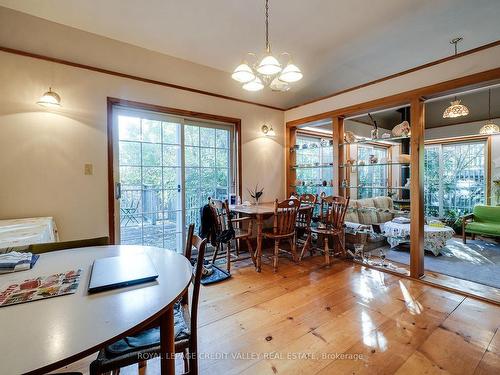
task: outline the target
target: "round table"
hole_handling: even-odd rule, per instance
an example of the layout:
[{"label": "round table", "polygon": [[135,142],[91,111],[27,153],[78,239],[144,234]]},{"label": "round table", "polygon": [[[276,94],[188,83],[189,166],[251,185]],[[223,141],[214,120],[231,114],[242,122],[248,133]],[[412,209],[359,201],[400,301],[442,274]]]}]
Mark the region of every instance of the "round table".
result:
[{"label": "round table", "polygon": [[[55,273],[79,269],[83,270],[77,293],[0,308],[0,354],[1,372],[7,374],[34,373],[47,373],[91,354],[117,339],[141,330],[147,324],[151,324],[157,321],[161,328],[161,342],[162,352],[161,361],[162,373],[173,374],[175,370],[173,305],[188,288],[192,275],[191,263],[182,255],[165,249],[142,246],[127,246],[121,245],[80,248],[42,254],[32,270],[0,275],[0,290],[14,282],[40,276],[47,276]],[[149,255],[159,275],[157,281],[89,295],[87,291],[92,263],[96,258],[143,253]]]},{"label": "round table", "polygon": [[[424,227],[424,249],[432,252],[435,256],[439,255],[440,251],[446,246],[446,242],[454,236],[455,234],[454,230],[450,227],[446,226],[442,227],[437,227],[426,225]],[[403,224],[390,221],[385,223],[382,225],[383,234],[386,236],[391,248],[396,246],[402,243],[409,242],[411,229],[410,224]]]}]

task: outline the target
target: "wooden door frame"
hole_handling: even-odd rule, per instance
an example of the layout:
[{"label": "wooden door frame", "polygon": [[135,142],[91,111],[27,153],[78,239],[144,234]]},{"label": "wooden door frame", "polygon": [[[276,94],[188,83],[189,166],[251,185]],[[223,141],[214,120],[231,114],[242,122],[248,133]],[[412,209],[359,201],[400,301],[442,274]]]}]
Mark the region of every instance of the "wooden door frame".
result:
[{"label": "wooden door frame", "polygon": [[112,97],[107,97],[107,150],[108,186],[108,227],[110,240],[111,244],[115,244],[115,190],[114,169],[113,108],[116,106],[120,106],[134,110],[135,109],[152,111],[167,115],[172,115],[182,117],[221,122],[235,125],[235,144],[236,166],[235,170],[237,181],[239,197],[242,195],[242,163],[241,140],[241,119],[230,117],[186,110],[156,105]]}]

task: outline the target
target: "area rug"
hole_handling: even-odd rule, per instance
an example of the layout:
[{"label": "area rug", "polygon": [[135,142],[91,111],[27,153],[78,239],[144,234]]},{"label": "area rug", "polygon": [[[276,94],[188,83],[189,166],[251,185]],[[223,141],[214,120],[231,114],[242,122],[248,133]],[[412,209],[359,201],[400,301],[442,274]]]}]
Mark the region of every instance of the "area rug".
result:
[{"label": "area rug", "polygon": [[[462,240],[454,239],[447,241],[447,245],[438,257],[426,252],[424,261],[426,270],[459,278],[498,288],[500,288],[500,245],[493,240],[467,240],[467,244],[463,244]],[[409,253],[408,249],[396,248],[386,250],[386,259],[409,265]]]}]

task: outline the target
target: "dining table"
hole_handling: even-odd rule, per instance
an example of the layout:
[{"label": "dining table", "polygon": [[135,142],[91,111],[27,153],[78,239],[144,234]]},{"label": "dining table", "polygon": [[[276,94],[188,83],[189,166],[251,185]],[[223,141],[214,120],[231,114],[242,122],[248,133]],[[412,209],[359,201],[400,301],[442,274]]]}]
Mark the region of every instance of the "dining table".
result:
[{"label": "dining table", "polygon": [[[31,270],[0,275],[0,290],[11,284],[25,280],[78,269],[82,270],[80,282],[75,293],[18,304],[0,307],[0,364],[2,374],[44,374],[62,367],[92,354],[123,337],[132,335],[151,325],[156,324],[160,327],[161,365],[161,374],[175,374],[174,320],[173,311],[175,302],[187,291],[192,277],[192,267],[189,261],[181,254],[161,248],[129,245],[111,245],[71,249],[41,254],[37,262]],[[94,260],[101,258],[117,256],[132,256],[139,254],[148,254],[159,276],[155,281],[97,293],[89,294],[87,290]]]},{"label": "dining table", "polygon": [[[256,235],[257,243],[255,254],[256,264],[256,268],[257,272],[261,272],[262,260],[262,252],[263,232],[264,220],[270,216],[274,215],[274,208],[275,202],[261,202],[257,204],[241,205],[230,205],[230,210],[237,213],[254,218],[256,222],[257,231]],[[309,209],[312,207],[309,205],[301,205],[299,210]]]}]

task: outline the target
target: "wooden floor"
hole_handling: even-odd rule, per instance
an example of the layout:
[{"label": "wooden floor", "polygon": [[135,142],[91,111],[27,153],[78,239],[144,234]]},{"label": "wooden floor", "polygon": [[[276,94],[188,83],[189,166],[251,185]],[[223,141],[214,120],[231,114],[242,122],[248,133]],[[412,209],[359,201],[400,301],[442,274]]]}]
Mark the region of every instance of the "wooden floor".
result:
[{"label": "wooden floor", "polygon": [[[280,261],[280,270],[274,275],[268,263],[261,274],[257,274],[251,266],[242,262],[234,267],[232,279],[222,283],[202,288],[201,309],[199,326],[200,374],[437,374],[500,374],[500,307],[358,265],[338,260],[329,268],[323,267],[323,257],[305,258],[299,266],[287,260]],[[90,357],[67,368],[87,372]],[[145,374],[159,374],[158,361],[148,361]],[[122,370],[121,374],[137,374],[137,365]],[[177,374],[183,371],[179,360]]]}]

